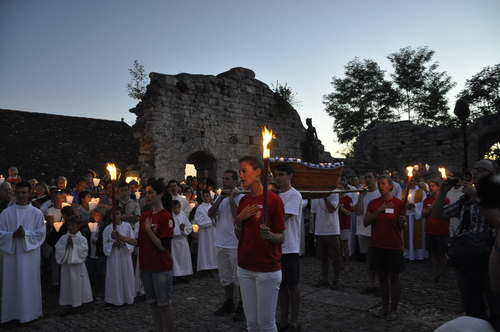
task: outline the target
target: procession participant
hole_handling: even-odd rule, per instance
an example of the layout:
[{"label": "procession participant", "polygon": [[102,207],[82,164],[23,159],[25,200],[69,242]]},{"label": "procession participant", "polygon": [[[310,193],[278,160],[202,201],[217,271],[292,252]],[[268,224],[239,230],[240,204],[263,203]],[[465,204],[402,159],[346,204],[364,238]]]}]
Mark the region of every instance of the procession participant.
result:
[{"label": "procession participant", "polygon": [[[377,180],[380,197],[369,202],[363,223],[365,227],[371,226],[371,234],[369,251],[370,253],[370,270],[378,272],[382,301],[382,307],[376,315],[379,318],[387,316],[387,321],[394,321],[397,317],[397,308],[399,303],[401,292],[401,287],[399,277],[399,273],[405,271],[405,265],[403,253],[403,244],[401,230],[405,228],[406,218],[403,214],[405,209],[403,201],[397,198],[392,196],[391,192],[393,184],[392,179],[387,175],[380,175]],[[391,303],[389,310],[389,298]]]},{"label": "procession participant", "polygon": [[416,260],[423,260],[425,252],[424,233],[422,214],[423,201],[427,196],[424,190],[420,189],[416,178],[412,177],[409,187],[403,190],[402,197],[407,197],[407,214],[409,219],[408,223],[408,227],[404,232],[404,237],[405,257],[411,261]]},{"label": "procession participant", "polygon": [[[275,314],[279,288],[281,281],[281,246],[284,241],[284,207],[281,199],[275,194],[263,187],[261,180],[262,176],[267,176],[267,170],[263,173],[263,165],[261,160],[253,156],[246,156],[239,159],[239,173],[242,187],[250,189],[250,193],[244,196],[240,201],[234,227],[236,237],[239,239],[238,250],[238,276],[243,301],[243,305],[249,331],[276,331]],[[266,225],[262,223],[263,191],[268,190]]]},{"label": "procession participant", "polygon": [[[208,216],[216,221],[216,226],[215,243],[217,254],[217,263],[219,270],[220,281],[225,291],[225,303],[213,314],[220,316],[234,312],[233,321],[239,321],[244,319],[243,307],[237,274],[238,258],[238,240],[234,232],[234,217],[237,213],[237,207],[243,195],[238,194],[236,187],[238,180],[238,176],[235,170],[227,170],[223,173],[222,180],[223,190],[221,194],[210,208],[208,212]],[[240,295],[240,300],[235,311],[233,296],[235,285]]]},{"label": "procession participant", "polygon": [[358,216],[358,220],[357,231],[360,253],[365,255],[365,265],[369,283],[369,286],[363,289],[360,293],[363,294],[375,293],[377,291],[376,284],[375,272],[370,269],[370,259],[369,246],[371,234],[371,226],[364,226],[363,222],[369,202],[376,198],[380,197],[380,193],[377,189],[376,172],[369,170],[364,173],[363,180],[367,186],[367,190],[360,193],[358,201],[355,206],[355,211]]},{"label": "procession participant", "polygon": [[[279,163],[274,169],[273,174],[280,191],[279,195],[283,202],[285,210],[285,224],[286,228],[284,232],[285,240],[282,246],[282,255],[281,259],[282,271],[282,280],[278,296],[281,312],[281,319],[279,331],[300,331],[301,327],[298,321],[300,302],[300,264],[299,259],[302,211],[302,196],[296,189],[292,187],[291,182],[295,172],[294,168],[288,163]],[[290,320],[288,316],[289,306],[291,310]]]},{"label": "procession participant", "polygon": [[42,301],[40,267],[40,248],[45,238],[46,230],[43,213],[30,204],[31,186],[28,182],[18,182],[15,188],[14,194],[16,198],[16,204],[4,210],[0,215],[0,249],[5,253],[3,267],[2,298],[4,302],[1,309],[1,323],[16,319],[23,323],[33,320],[42,316]]}]

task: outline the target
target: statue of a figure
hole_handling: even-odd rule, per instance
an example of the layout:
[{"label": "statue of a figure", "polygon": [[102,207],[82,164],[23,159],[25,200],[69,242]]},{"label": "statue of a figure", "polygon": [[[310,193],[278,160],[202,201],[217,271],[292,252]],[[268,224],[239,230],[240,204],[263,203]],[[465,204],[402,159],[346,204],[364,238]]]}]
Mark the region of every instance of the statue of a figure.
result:
[{"label": "statue of a figure", "polygon": [[312,126],[312,119],[307,117],[306,121],[307,127],[306,131],[305,140],[302,144],[302,160],[310,163],[319,164],[319,149],[318,145],[319,145],[318,139],[315,127]]}]

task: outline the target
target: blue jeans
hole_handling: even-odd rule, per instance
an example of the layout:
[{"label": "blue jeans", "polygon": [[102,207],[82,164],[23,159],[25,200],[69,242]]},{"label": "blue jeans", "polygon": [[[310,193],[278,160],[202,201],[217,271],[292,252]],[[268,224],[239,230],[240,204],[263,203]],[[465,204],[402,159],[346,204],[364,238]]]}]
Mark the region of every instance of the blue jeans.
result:
[{"label": "blue jeans", "polygon": [[281,270],[273,272],[261,272],[246,270],[238,267],[237,271],[243,303],[244,312],[247,322],[247,327],[248,331],[263,331],[276,332],[277,330],[275,319],[275,315],[278,295],[282,277]]}]

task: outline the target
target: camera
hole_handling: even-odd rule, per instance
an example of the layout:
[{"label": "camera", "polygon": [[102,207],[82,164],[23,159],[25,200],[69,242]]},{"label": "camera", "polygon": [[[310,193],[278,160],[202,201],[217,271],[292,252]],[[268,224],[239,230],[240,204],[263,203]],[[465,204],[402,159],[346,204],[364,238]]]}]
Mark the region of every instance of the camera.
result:
[{"label": "camera", "polygon": [[448,178],[450,179],[446,179],[445,182],[450,186],[456,186],[458,184],[459,180],[460,179]]}]

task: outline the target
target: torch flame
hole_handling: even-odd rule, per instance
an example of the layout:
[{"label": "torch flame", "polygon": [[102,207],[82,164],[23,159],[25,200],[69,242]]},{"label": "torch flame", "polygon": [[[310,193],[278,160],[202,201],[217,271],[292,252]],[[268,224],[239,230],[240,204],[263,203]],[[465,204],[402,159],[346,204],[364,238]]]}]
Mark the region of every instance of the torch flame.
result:
[{"label": "torch flame", "polygon": [[407,168],[406,166],[406,172],[407,176],[411,176],[413,173],[413,168],[412,166],[408,166]]},{"label": "torch flame", "polygon": [[269,143],[274,137],[272,130],[268,130],[267,127],[264,126],[263,130],[262,128],[263,146],[263,158],[269,158],[270,156],[270,149],[267,147]]},{"label": "torch flame", "polygon": [[108,163],[107,166],[107,170],[109,171],[111,180],[116,180],[117,178],[117,172],[116,168],[114,164]]},{"label": "torch flame", "polygon": [[438,170],[441,174],[442,179],[446,179],[447,178],[446,173],[446,172],[445,168],[438,168]]}]

